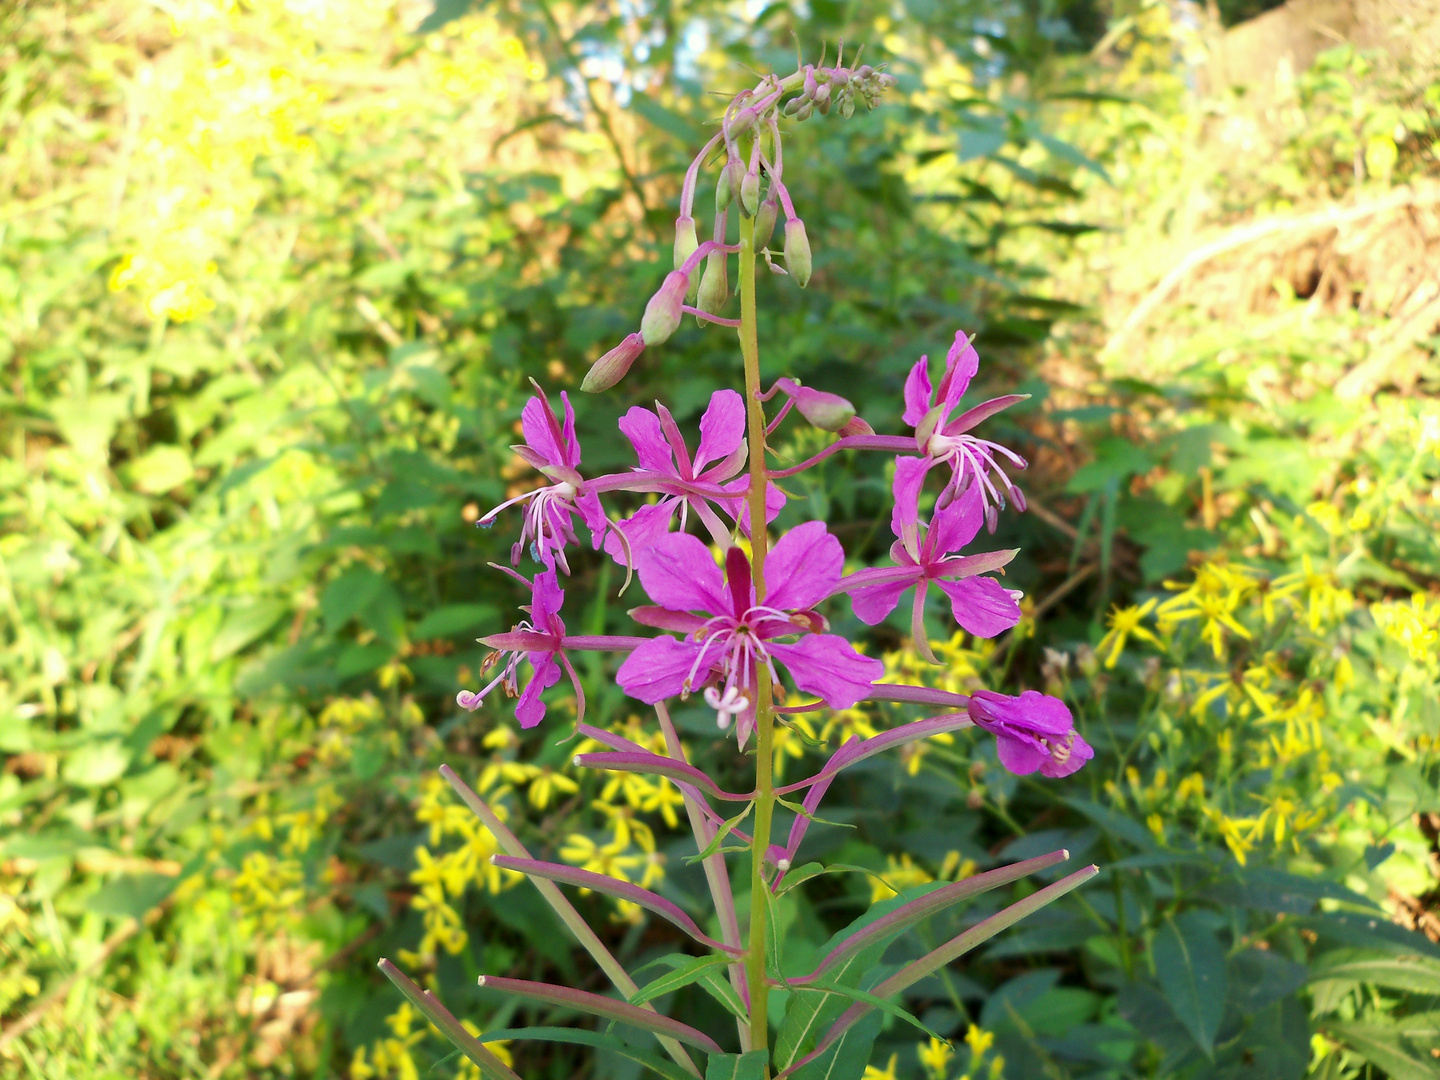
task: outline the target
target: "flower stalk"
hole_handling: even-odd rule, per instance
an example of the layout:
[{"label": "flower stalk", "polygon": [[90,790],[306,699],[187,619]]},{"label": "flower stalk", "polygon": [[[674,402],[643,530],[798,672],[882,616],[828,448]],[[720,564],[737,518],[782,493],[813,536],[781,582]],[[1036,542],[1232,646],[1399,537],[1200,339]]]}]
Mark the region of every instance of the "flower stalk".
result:
[{"label": "flower stalk", "polygon": [[[766,887],[765,860],[769,847],[775,801],[773,786],[773,734],[772,685],[763,675],[757,680],[755,710],[756,745],[755,822],[751,852],[749,932],[746,967],[751,1000],[750,1039],[752,1049],[766,1049],[768,1042],[768,988],[765,980],[768,907],[759,901]],[[754,246],[755,218],[742,216],[740,223],[739,277],[741,306],[740,344],[744,369],[750,485],[748,494],[751,528],[751,571],[757,604],[763,604],[766,596],[764,570],[768,544],[765,501],[768,485],[766,454],[766,423],[761,396],[755,283],[756,257]]]}]

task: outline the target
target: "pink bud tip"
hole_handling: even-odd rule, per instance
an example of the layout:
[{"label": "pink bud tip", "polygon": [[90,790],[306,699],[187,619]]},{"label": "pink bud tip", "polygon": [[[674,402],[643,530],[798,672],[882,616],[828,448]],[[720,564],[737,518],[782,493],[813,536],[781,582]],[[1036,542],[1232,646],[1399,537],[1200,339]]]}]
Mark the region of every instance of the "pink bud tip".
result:
[{"label": "pink bud tip", "polygon": [[648,303],[641,324],[640,335],[647,346],[663,344],[680,325],[685,297],[690,285],[689,275],[677,269],[669,273],[661,287]]},{"label": "pink bud tip", "polygon": [[645,347],[645,339],[638,333],[631,333],[621,343],[598,359],[587,374],[581,385],[581,389],[586,392],[601,392],[614,386],[626,375],[630,367],[643,351]]}]

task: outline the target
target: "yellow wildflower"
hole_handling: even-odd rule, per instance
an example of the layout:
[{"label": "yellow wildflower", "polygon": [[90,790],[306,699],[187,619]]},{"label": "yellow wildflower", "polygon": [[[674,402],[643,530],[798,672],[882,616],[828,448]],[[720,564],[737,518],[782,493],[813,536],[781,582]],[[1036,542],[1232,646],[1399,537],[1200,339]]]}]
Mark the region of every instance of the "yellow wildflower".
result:
[{"label": "yellow wildflower", "polygon": [[949,1064],[955,1052],[949,1042],[932,1036],[927,1044],[921,1044],[918,1051],[919,1062],[926,1068],[934,1080],[945,1080]]},{"label": "yellow wildflower", "polygon": [[861,1080],[898,1080],[895,1072],[898,1056],[897,1054],[892,1054],[884,1070],[871,1066],[867,1066]]},{"label": "yellow wildflower", "polygon": [[1108,632],[1097,647],[1097,652],[1102,653],[1108,652],[1104,664],[1107,669],[1114,669],[1129,636],[1133,636],[1158,645],[1158,639],[1147,629],[1140,622],[1155,609],[1159,599],[1153,597],[1140,606],[1114,607],[1107,618]]}]

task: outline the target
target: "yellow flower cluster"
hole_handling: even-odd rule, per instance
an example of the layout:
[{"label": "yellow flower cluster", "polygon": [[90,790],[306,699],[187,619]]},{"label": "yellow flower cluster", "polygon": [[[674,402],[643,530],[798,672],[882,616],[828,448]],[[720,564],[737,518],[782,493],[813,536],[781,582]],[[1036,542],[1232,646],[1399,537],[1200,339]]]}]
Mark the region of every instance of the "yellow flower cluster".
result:
[{"label": "yellow flower cluster", "polygon": [[[968,1068],[956,1080],[1003,1080],[1004,1060],[1003,1055],[995,1054],[986,1067],[984,1061],[994,1042],[994,1035],[971,1023],[964,1039],[971,1054]],[[955,1055],[953,1044],[932,1036],[928,1041],[917,1046],[917,1056],[928,1080],[948,1080],[950,1067]],[[899,1080],[897,1072],[898,1054],[892,1054],[884,1069],[868,1065],[861,1080]]]},{"label": "yellow flower cluster", "polygon": [[[429,847],[421,846],[415,849],[417,866],[408,879],[420,889],[411,906],[422,914],[423,937],[416,951],[401,950],[399,956],[410,966],[429,962],[440,948],[452,955],[458,954],[469,941],[459,913],[449,902],[459,898],[472,882],[494,895],[522,880],[522,875],[495,867],[489,859],[500,850],[495,837],[473,813],[452,801],[451,789],[444,779],[433,774],[425,779],[415,813],[416,820],[429,827]],[[506,807],[495,799],[509,789],[502,787],[492,792],[494,781],[482,776],[476,786],[480,793],[488,795],[496,814],[503,822],[509,816]],[[430,851],[452,837],[461,841],[457,847],[437,856]]]},{"label": "yellow flower cluster", "polygon": [[1415,592],[1408,603],[1385,601],[1372,604],[1370,610],[1376,624],[1386,636],[1406,649],[1411,660],[1432,667],[1440,663],[1440,601],[1422,592]]},{"label": "yellow flower cluster", "polygon": [[887,856],[887,867],[883,876],[871,878],[871,904],[877,903],[894,896],[908,888],[936,881],[959,881],[976,873],[977,865],[971,860],[962,858],[959,852],[952,850],[945,856],[937,877],[933,876],[921,866],[917,865],[908,853]]},{"label": "yellow flower cluster", "polygon": [[231,897],[247,918],[258,920],[261,925],[269,926],[303,900],[305,893],[302,883],[304,875],[300,863],[293,859],[280,860],[259,851],[251,852],[244,857],[240,871],[231,884]]}]

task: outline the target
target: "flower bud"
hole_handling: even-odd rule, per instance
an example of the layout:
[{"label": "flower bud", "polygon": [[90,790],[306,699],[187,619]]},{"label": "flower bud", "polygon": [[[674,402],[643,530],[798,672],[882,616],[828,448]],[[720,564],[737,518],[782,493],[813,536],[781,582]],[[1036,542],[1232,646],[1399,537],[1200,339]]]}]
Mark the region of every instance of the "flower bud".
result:
[{"label": "flower bud", "polygon": [[813,426],[825,431],[836,432],[845,427],[855,416],[855,407],[847,400],[835,394],[801,386],[794,396],[796,408]]},{"label": "flower bud", "polygon": [[745,166],[737,155],[728,160],[724,171],[728,174],[727,181],[732,193],[738,195],[741,191],[745,173]]},{"label": "flower bud", "polygon": [[631,333],[617,346],[598,359],[582,381],[581,389],[586,392],[598,392],[608,389],[618,383],[626,374],[633,363],[645,348],[645,342],[640,333]]},{"label": "flower bud", "polygon": [[676,231],[674,243],[674,267],[676,271],[680,270],[684,263],[698,248],[698,241],[695,221],[692,217],[686,216],[676,219]]},{"label": "flower bud", "polygon": [[854,101],[852,95],[846,94],[841,101],[840,106],[841,118],[848,119],[854,114]]},{"label": "flower bud", "polygon": [[830,104],[831,93],[829,83],[819,86],[814,96],[815,107],[820,111],[822,115],[828,115]]},{"label": "flower bud", "polygon": [[809,119],[813,112],[813,103],[808,99],[803,99],[803,103],[796,113],[795,118],[799,123]]},{"label": "flower bud", "polygon": [[788,218],[785,227],[784,254],[788,270],[802,289],[809,283],[812,270],[812,255],[803,221],[797,218]]},{"label": "flower bud", "polygon": [[786,103],[783,110],[783,115],[787,117],[793,117],[802,107],[807,102],[807,98],[803,96],[796,96]]},{"label": "flower bud", "polygon": [[748,133],[754,129],[758,116],[758,112],[752,105],[738,111],[730,121],[726,129],[729,139],[734,140]]},{"label": "flower bud", "polygon": [[860,417],[856,416],[839,429],[837,433],[842,437],[847,437],[876,434],[872,426]]},{"label": "flower bud", "polygon": [[756,214],[760,200],[759,190],[760,182],[758,167],[754,166],[743,175],[739,188],[741,209],[746,216],[752,217]]},{"label": "flower bud", "polygon": [[715,204],[717,213],[722,212],[728,208],[732,198],[732,188],[730,174],[728,168],[721,168],[716,185]]},{"label": "flower bud", "polygon": [[646,346],[659,345],[668,339],[678,327],[681,320],[683,303],[690,284],[688,275],[678,271],[672,271],[667,276],[661,287],[651,298],[642,317],[640,334]]},{"label": "flower bud", "polygon": [[805,98],[813,100],[816,96],[818,90],[818,86],[813,66],[806,67],[803,82],[804,94]]},{"label": "flower bud", "polygon": [[778,215],[778,201],[773,187],[761,204],[756,214],[756,221],[754,235],[754,249],[759,252],[767,247],[772,236]]},{"label": "flower bud", "polygon": [[[698,293],[696,306],[701,310],[717,315],[723,307],[728,297],[728,262],[726,254],[722,252],[715,252],[707,257],[706,267],[702,276]],[[700,320],[703,326],[704,320]]]}]

